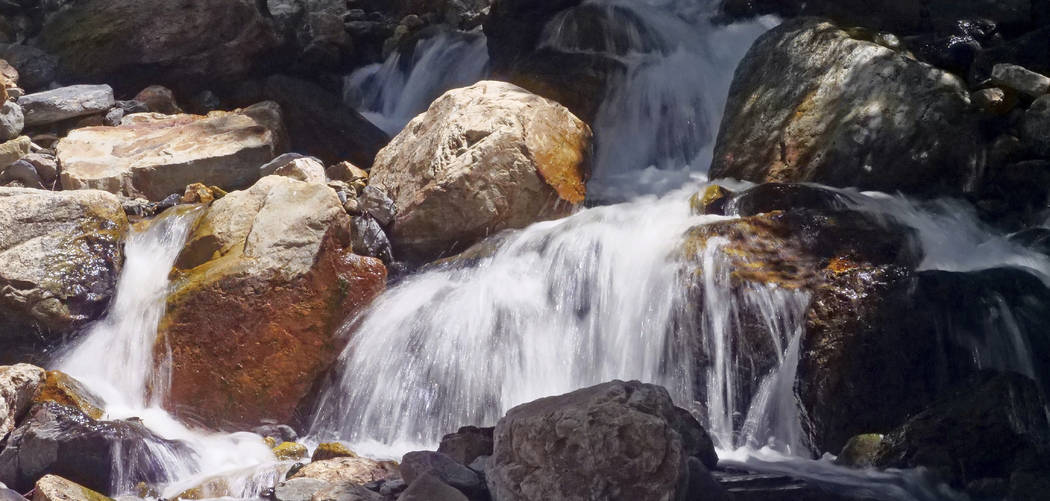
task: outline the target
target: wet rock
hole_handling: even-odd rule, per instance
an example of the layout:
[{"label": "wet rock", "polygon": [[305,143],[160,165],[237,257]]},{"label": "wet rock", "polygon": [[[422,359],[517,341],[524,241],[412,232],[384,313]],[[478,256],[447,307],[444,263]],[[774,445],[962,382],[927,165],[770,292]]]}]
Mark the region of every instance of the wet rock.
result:
[{"label": "wet rock", "polygon": [[1037,98],[1046,94],[1050,89],[1050,78],[1017,65],[1009,64],[998,64],[993,67],[991,78],[994,84],[1010,89],[1033,98]]},{"label": "wet rock", "polygon": [[0,142],[11,140],[19,136],[24,128],[24,116],[21,108],[17,103],[10,101],[4,101],[0,106]]},{"label": "wet rock", "polygon": [[114,105],[113,89],[107,85],[76,85],[25,95],[18,99],[18,104],[23,110],[26,126],[31,127],[49,124],[65,120],[104,112]]},{"label": "wet rock", "polygon": [[[819,182],[827,185],[919,194],[953,193],[966,189],[975,175],[978,157],[976,120],[970,111],[969,93],[964,82],[951,74],[913,60],[874,43],[854,39],[831,24],[810,18],[789,21],[763,35],[752,47],[736,72],[715,150],[710,178],[728,177],[757,182]],[[782,78],[767,78],[772,70]],[[787,79],[793,85],[779,85]]]},{"label": "wet rock", "polygon": [[537,47],[544,25],[560,11],[580,4],[582,0],[559,0],[538,2],[534,0],[492,0],[489,17],[484,23],[484,28],[492,61],[497,68],[508,65],[526,56]]},{"label": "wet rock", "polygon": [[487,473],[488,487],[495,500],[587,498],[599,491],[623,499],[670,499],[685,493],[689,483],[688,457],[696,456],[713,468],[714,449],[706,433],[690,415],[687,421],[674,406],[666,390],[660,387],[633,382],[615,381],[559,396],[546,398],[513,408],[496,426],[494,451]]},{"label": "wet rock", "polygon": [[311,184],[280,176],[267,176],[247,190],[232,192],[211,204],[191,232],[175,266],[173,288],[158,334],[157,350],[171,350],[171,408],[217,423],[224,422],[248,427],[266,417],[288,423],[316,380],[329,368],[339,351],[334,332],[346,317],[367,305],[385,286],[385,269],[379,260],[353,255],[350,248],[349,221],[334,191],[323,184]]},{"label": "wet rock", "polygon": [[397,213],[391,235],[397,254],[413,261],[426,261],[462,250],[488,235],[503,229],[522,227],[537,221],[563,216],[584,200],[591,135],[589,128],[561,106],[509,84],[486,81],[467,88],[450,91],[433,103],[427,112],[415,118],[378,156],[370,174],[370,184],[386,192],[395,202]]},{"label": "wet rock", "polygon": [[401,501],[468,501],[468,497],[459,490],[441,481],[441,479],[429,474],[423,474],[410,484],[406,490],[397,498]]},{"label": "wet rock", "polygon": [[117,81],[134,91],[153,83],[193,87],[220,82],[231,82],[253,69],[258,59],[280,42],[271,23],[263,17],[252,0],[208,0],[184,4],[167,2],[155,4],[131,0],[90,0],[47,5],[39,45],[58,58],[62,78],[80,81]]},{"label": "wet rock", "polygon": [[1018,101],[1015,95],[1009,94],[1001,88],[993,87],[992,88],[982,89],[971,94],[971,100],[976,108],[986,115],[993,116],[1004,116],[1014,109]]},{"label": "wet rock", "polygon": [[299,437],[296,431],[288,425],[278,424],[266,424],[253,428],[252,432],[257,434],[265,438],[270,437],[274,438],[278,443],[287,442],[293,442],[298,441]]},{"label": "wet rock", "polygon": [[40,49],[29,45],[13,44],[0,44],[0,58],[5,60],[18,70],[19,76],[19,85],[28,91],[33,92],[45,89],[55,80],[57,68],[57,59]]},{"label": "wet rock", "polygon": [[362,486],[345,483],[330,486],[319,491],[313,496],[312,501],[381,501],[385,498],[379,494],[369,489]]},{"label": "wet rock", "polygon": [[16,423],[28,409],[45,377],[45,370],[25,363],[11,366],[0,366],[0,444],[15,427]]},{"label": "wet rock", "polygon": [[391,244],[385,232],[379,223],[372,217],[368,215],[361,215],[352,218],[351,222],[352,228],[352,243],[353,251],[359,255],[379,258],[385,263],[389,264],[394,260]]},{"label": "wet rock", "polygon": [[57,341],[102,315],[112,296],[123,261],[123,242],[128,230],[127,218],[118,199],[109,193],[93,191],[52,192],[15,188],[0,188],[0,226],[6,230],[0,234],[0,333],[0,345]]},{"label": "wet rock", "polygon": [[75,379],[64,373],[55,370],[46,372],[46,378],[33,399],[34,403],[52,402],[81,411],[86,415],[95,420],[101,419],[104,413],[104,401]]},{"label": "wet rock", "polygon": [[833,190],[821,187],[803,184],[781,183],[764,183],[734,195],[725,201],[721,214],[747,217],[777,211],[788,211],[798,208],[803,208],[811,210],[830,211],[846,210],[848,206],[847,198],[840,193]]},{"label": "wet rock", "polygon": [[340,97],[310,82],[282,75],[277,75],[266,79],[259,93],[261,97],[278,102],[285,114],[285,121],[293,150],[317,157],[327,164],[348,160],[357,165],[367,167],[371,166],[376,154],[389,140],[388,136],[343,102]]},{"label": "wet rock", "polygon": [[295,460],[308,457],[309,453],[307,447],[301,444],[293,442],[284,442],[273,448],[274,455],[280,460]]},{"label": "wet rock", "polygon": [[341,457],[309,463],[290,478],[309,478],[332,482],[350,483],[356,485],[363,485],[367,483],[386,478],[398,472],[398,467],[395,463],[386,461],[381,462],[370,459],[358,457]]},{"label": "wet rock", "polygon": [[46,475],[36,482],[33,494],[32,501],[112,501],[108,497],[98,492],[55,475]]},{"label": "wet rock", "polygon": [[282,482],[277,485],[274,490],[274,501],[310,501],[316,493],[326,488],[330,487],[331,484],[322,480],[310,478],[293,478]]},{"label": "wet rock", "polygon": [[175,100],[174,93],[169,89],[165,87],[157,85],[152,85],[142,90],[134,97],[134,101],[141,103],[151,112],[166,114],[170,115],[183,113]]},{"label": "wet rock", "polygon": [[462,464],[458,463],[452,458],[442,453],[429,451],[418,451],[405,454],[400,465],[402,478],[410,488],[420,478],[428,475],[469,495],[474,496],[480,495],[485,490],[485,481],[474,472]]},{"label": "wet rock", "polygon": [[247,187],[259,178],[258,166],[269,161],[285,148],[280,109],[273,102],[263,102],[244,109],[225,113],[214,113],[208,116],[180,115],[135,114],[125,117],[120,127],[88,127],[74,130],[56,146],[58,161],[62,165],[61,182],[65,190],[92,188],[157,201],[175,193],[182,193],[185,186],[197,182],[218,186],[226,190]]},{"label": "wet rock", "polygon": [[498,77],[536,94],[550,99],[563,105],[579,118],[590,124],[595,123],[602,103],[610,90],[609,84],[620,81],[628,69],[621,60],[601,54],[564,52],[548,48],[541,48],[521,60],[517,61],[510,67],[497,73]]},{"label": "wet rock", "polygon": [[911,418],[900,427],[885,436],[876,458],[876,464],[881,467],[912,468],[922,466],[935,472],[955,486],[963,486],[983,478],[1009,478],[1015,470],[1022,470],[1046,455],[1050,429],[1044,409],[1044,401],[1035,383],[1026,377],[1012,373],[982,373],[966,381],[940,397],[934,404]]},{"label": "wet rock", "polygon": [[456,433],[445,435],[439,445],[438,452],[446,455],[462,465],[469,465],[480,456],[491,456],[493,452],[493,438],[494,428],[481,428],[469,426],[460,428]]},{"label": "wet rock", "polygon": [[341,443],[336,442],[320,443],[311,457],[311,461],[315,462],[342,457],[356,458],[358,456]]},{"label": "wet rock", "polygon": [[865,434],[851,437],[837,457],[835,463],[856,468],[866,468],[874,466],[875,462],[876,456],[883,441],[884,436],[880,434]]},{"label": "wet rock", "polygon": [[349,162],[343,161],[330,166],[326,170],[327,177],[332,180],[344,181],[350,183],[360,180],[367,180],[369,176],[367,171],[361,169]]},{"label": "wet rock", "polygon": [[33,487],[33,483],[45,473],[59,475],[93,490],[107,491],[115,486],[114,481],[157,483],[169,480],[160,465],[162,455],[174,455],[192,464],[193,460],[189,450],[183,444],[162,439],[151,432],[139,420],[95,421],[78,410],[50,402],[46,402],[33,407],[25,421],[10,435],[0,455],[0,480],[18,490],[27,491]]},{"label": "wet rock", "polygon": [[1036,154],[1046,157],[1050,157],[1050,95],[1046,95],[1036,100],[1029,108],[1025,114],[1022,128],[1023,138],[1030,149]]},{"label": "wet rock", "polygon": [[208,204],[219,198],[225,197],[226,192],[220,188],[214,186],[209,187],[201,183],[194,183],[187,186],[179,202],[183,204],[196,204],[194,203]]},{"label": "wet rock", "polygon": [[723,472],[717,471],[713,473],[718,482],[728,493],[733,501],[856,501],[869,499],[865,497],[856,497],[834,494],[808,484],[803,481],[780,475],[734,471]]}]

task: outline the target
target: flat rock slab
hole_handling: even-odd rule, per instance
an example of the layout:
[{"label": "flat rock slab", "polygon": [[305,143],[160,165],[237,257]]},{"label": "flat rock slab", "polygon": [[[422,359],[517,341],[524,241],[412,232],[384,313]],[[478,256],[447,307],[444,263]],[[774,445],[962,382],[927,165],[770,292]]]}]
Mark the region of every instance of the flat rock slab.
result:
[{"label": "flat rock slab", "polygon": [[113,89],[108,85],[75,85],[22,96],[17,101],[23,112],[26,127],[44,125],[82,116],[105,112],[115,104]]}]

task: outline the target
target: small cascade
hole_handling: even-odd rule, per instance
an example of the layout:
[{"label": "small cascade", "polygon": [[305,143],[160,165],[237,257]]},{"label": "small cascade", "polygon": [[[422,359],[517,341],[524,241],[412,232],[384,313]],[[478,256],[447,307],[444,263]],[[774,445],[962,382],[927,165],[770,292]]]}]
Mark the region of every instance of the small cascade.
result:
[{"label": "small cascade", "polygon": [[431,37],[419,40],[409,52],[396,51],[390,55],[384,63],[368,65],[357,70],[344,79],[344,100],[386,133],[394,136],[414,117],[428,108],[431,102],[447,90],[471,85],[482,79],[488,72],[488,52],[485,37],[479,33],[457,33],[441,32]]}]

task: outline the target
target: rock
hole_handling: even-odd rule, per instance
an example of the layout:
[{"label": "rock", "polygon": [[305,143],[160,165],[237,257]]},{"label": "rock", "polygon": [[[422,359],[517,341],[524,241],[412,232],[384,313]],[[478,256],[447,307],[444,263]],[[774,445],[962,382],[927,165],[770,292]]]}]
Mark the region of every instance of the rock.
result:
[{"label": "rock", "polygon": [[310,463],[289,478],[311,478],[333,483],[337,482],[361,485],[377,480],[383,479],[399,472],[396,464],[388,461],[380,462],[366,458],[354,457],[339,457]]},{"label": "rock", "polygon": [[1015,95],[1006,93],[1003,89],[996,87],[992,87],[971,93],[971,100],[976,108],[986,115],[993,116],[1004,116],[1014,109],[1018,101]]},{"label": "rock", "polygon": [[5,501],[29,501],[16,491],[7,488],[0,482],[0,500]]},{"label": "rock", "polygon": [[357,455],[342,444],[337,442],[320,443],[312,454],[311,461],[315,462],[343,457],[355,458],[358,457]]},{"label": "rock", "polygon": [[9,64],[6,60],[0,59],[0,87],[7,88],[12,88],[17,87],[19,79],[19,74],[16,68]]},{"label": "rock", "polygon": [[97,420],[103,418],[105,402],[77,380],[62,372],[53,370],[46,373],[46,378],[33,399],[33,403],[53,402],[68,407],[75,408],[91,418]]},{"label": "rock", "polygon": [[16,188],[0,188],[0,228],[6,228],[0,235],[0,333],[0,345],[10,348],[10,342],[21,343],[57,342],[102,315],[112,296],[123,262],[123,243],[128,230],[128,221],[119,200],[111,194],[98,191],[51,192]]},{"label": "rock", "polygon": [[[627,66],[620,60],[603,54],[575,52],[564,52],[545,47],[537,50],[505,70],[497,70],[496,75],[501,79],[519,86],[529,91],[564,105],[575,115],[589,124],[595,123],[602,103],[610,91],[609,83],[621,82],[627,71]],[[604,6],[596,9],[604,11]],[[596,7],[584,5],[588,8]]]},{"label": "rock", "polygon": [[327,164],[349,159],[354,164],[367,167],[371,166],[376,154],[389,140],[388,136],[343,102],[340,97],[310,82],[282,75],[275,75],[265,80],[260,96],[278,102],[285,112],[285,121],[293,150],[317,157]]},{"label": "rock", "polygon": [[45,370],[25,363],[11,366],[0,366],[0,443],[2,443],[9,433],[14,429],[17,422],[27,410],[45,377]]},{"label": "rock", "polygon": [[107,112],[103,119],[102,124],[108,126],[115,127],[121,125],[123,121],[125,114],[124,110],[118,107],[114,107]]},{"label": "rock", "polygon": [[383,227],[389,227],[395,220],[397,213],[397,209],[394,201],[381,189],[374,186],[366,186],[362,191],[358,199],[361,210],[371,216]]},{"label": "rock", "polygon": [[253,428],[251,431],[265,438],[273,437],[277,443],[288,442],[293,442],[298,441],[299,437],[296,431],[288,425],[278,424],[266,424]]},{"label": "rock", "polygon": [[506,500],[529,499],[587,499],[598,493],[616,499],[672,499],[685,494],[689,481],[687,458],[697,456],[712,469],[717,461],[712,443],[698,423],[685,413],[687,421],[674,406],[666,390],[660,387],[634,382],[613,381],[560,396],[545,398],[513,408],[496,425],[494,451],[487,473],[488,487],[494,499]]},{"label": "rock", "polygon": [[36,482],[33,494],[32,501],[111,501],[111,499],[100,493],[55,475],[46,475]]},{"label": "rock", "polygon": [[[391,244],[384,230],[374,218],[368,215],[362,215],[351,218],[352,232],[352,247],[354,252],[363,256],[369,256],[378,258],[386,264],[390,264],[394,260]],[[350,204],[350,200],[343,206]]]},{"label": "rock", "polygon": [[1022,125],[1022,136],[1028,147],[1036,154],[1046,157],[1050,157],[1050,95],[1046,95],[1036,100],[1026,111]]},{"label": "rock", "polygon": [[468,501],[468,497],[455,488],[443,482],[438,478],[429,474],[423,474],[414,481],[408,487],[398,498],[399,501]]},{"label": "rock", "polygon": [[[964,82],[949,73],[915,61],[874,43],[856,40],[829,23],[807,18],[789,21],[763,35],[748,52],[736,73],[715,149],[710,178],[730,177],[755,182],[815,182],[829,185],[914,194],[957,193],[967,188],[975,175],[978,159],[976,120],[970,111],[969,93]],[[770,80],[770,70],[781,76]],[[778,84],[790,80],[792,85]]]},{"label": "rock", "polygon": [[256,60],[280,42],[272,25],[259,11],[252,0],[207,0],[184,4],[172,3],[152,4],[131,0],[87,0],[47,8],[38,44],[58,58],[62,77],[69,80],[94,81],[119,81],[133,92],[149,84],[179,85],[188,88],[198,88],[203,85],[235,81],[255,67]]},{"label": "rock", "polygon": [[274,174],[278,168],[282,167],[298,159],[308,158],[307,156],[297,153],[291,152],[282,154],[264,164],[259,168],[260,178]]},{"label": "rock", "polygon": [[883,441],[884,436],[880,434],[864,434],[851,437],[836,459],[834,463],[855,468],[868,468],[874,466],[875,462],[876,456]]},{"label": "rock", "polygon": [[19,160],[5,167],[0,174],[0,185],[4,185],[37,189],[44,189],[43,181],[32,164]]},{"label": "rock", "polygon": [[96,114],[105,112],[115,104],[112,87],[105,85],[75,85],[26,95],[18,99],[18,105],[22,108],[26,126],[31,127],[49,124],[73,118]]},{"label": "rock", "polygon": [[330,166],[326,170],[327,177],[332,180],[344,181],[350,183],[360,180],[367,180],[369,176],[368,172],[355,166],[355,165],[349,162],[343,161]]},{"label": "rock", "polygon": [[314,184],[325,184],[326,180],[324,166],[317,159],[310,157],[306,157],[293,160],[276,169],[273,174],[287,177]]},{"label": "rock", "polygon": [[0,106],[0,142],[4,142],[18,137],[21,133],[24,127],[24,116],[21,108],[17,103],[9,101],[4,101]]},{"label": "rock", "polygon": [[169,89],[165,87],[157,85],[152,85],[142,90],[134,97],[134,101],[144,104],[148,111],[170,115],[183,113],[175,101],[174,93]]},{"label": "rock", "polygon": [[998,64],[993,67],[992,74],[992,83],[1018,92],[1033,98],[1037,98],[1046,94],[1050,89],[1050,78],[1017,65],[1009,64]]},{"label": "rock", "polygon": [[488,42],[490,57],[497,70],[508,66],[525,57],[538,46],[543,29],[547,22],[559,12],[579,4],[582,0],[559,0],[547,1],[525,0],[492,0],[489,17],[484,21],[484,29]]},{"label": "rock", "polygon": [[226,192],[220,188],[214,186],[210,187],[206,186],[202,183],[194,183],[187,186],[180,200],[184,204],[192,204],[196,203],[209,204],[215,200],[224,197]]},{"label": "rock", "polygon": [[218,186],[226,190],[247,187],[259,178],[258,167],[283,151],[285,144],[279,108],[273,103],[265,102],[244,109],[226,113],[217,112],[208,116],[182,115],[135,114],[125,117],[120,127],[89,127],[73,130],[56,146],[58,161],[62,166],[61,181],[64,190],[92,188],[158,201],[174,193],[182,193],[186,185],[198,182]]},{"label": "rock", "polygon": [[319,491],[313,496],[312,501],[381,501],[385,499],[383,496],[365,487],[346,483],[331,486]]},{"label": "rock", "polygon": [[295,460],[305,458],[309,456],[309,452],[306,446],[293,442],[284,442],[273,448],[273,452],[277,459],[282,461],[289,460]]},{"label": "rock", "polygon": [[724,472],[719,471],[714,473],[716,480],[734,501],[860,501],[855,497],[834,494],[800,480],[776,474],[743,472],[734,471]]},{"label": "rock", "polygon": [[174,280],[165,316],[161,321],[156,349],[165,354],[171,349],[171,408],[198,416],[210,423],[228,422],[246,428],[266,417],[287,423],[300,403],[308,399],[311,386],[329,368],[339,351],[334,330],[350,315],[367,305],[385,286],[385,269],[380,261],[351,254],[348,219],[334,191],[322,184],[310,184],[280,176],[267,176],[245,191],[232,192],[212,203],[193,228],[175,265]]},{"label": "rock", "polygon": [[56,159],[53,155],[40,153],[30,153],[19,160],[27,162],[33,166],[40,177],[49,186],[57,180],[58,174],[58,167]]},{"label": "rock", "polygon": [[438,452],[423,451],[405,453],[400,466],[402,479],[410,486],[418,479],[427,475],[433,476],[441,482],[449,485],[473,497],[481,495],[485,488],[485,482],[478,474],[446,455]]},{"label": "rock", "polygon": [[456,433],[445,435],[439,445],[438,452],[446,455],[462,465],[469,465],[480,456],[491,456],[493,452],[493,436],[494,428],[482,428],[467,426],[459,429]]},{"label": "rock", "polygon": [[1050,73],[1050,53],[1046,49],[1046,41],[1050,35],[1050,26],[1044,26],[1022,36],[990,45],[979,52],[969,72],[969,80],[973,86],[980,86],[991,79],[993,70],[996,65],[1007,63],[1017,65],[1045,75]]},{"label": "rock", "polygon": [[450,91],[433,103],[427,112],[417,117],[378,155],[370,174],[370,185],[385,191],[395,202],[397,212],[391,235],[397,253],[413,261],[426,261],[463,250],[488,235],[509,228],[520,228],[537,221],[563,216],[584,200],[591,135],[589,128],[559,105],[509,84],[485,81],[467,88]]},{"label": "rock", "polygon": [[0,480],[18,490],[27,491],[33,487],[33,482],[45,473],[59,475],[94,490],[108,491],[118,478],[127,486],[141,481],[152,484],[171,480],[159,465],[162,457],[177,455],[192,464],[190,450],[183,444],[162,439],[151,432],[139,420],[95,421],[78,410],[51,402],[35,405],[27,418],[9,437],[0,455]]},{"label": "rock", "polygon": [[29,138],[25,136],[19,136],[21,137],[0,143],[0,166],[6,166],[26,156],[30,153],[32,144]]},{"label": "rock", "polygon": [[982,373],[962,383],[953,390],[947,392],[933,404],[887,435],[880,446],[875,462],[881,467],[912,468],[922,466],[934,471],[954,486],[965,486],[975,480],[986,478],[1009,479],[1014,471],[1025,468],[1034,459],[1046,455],[1050,429],[1044,409],[1044,401],[1035,383],[1023,376],[1013,373]]},{"label": "rock", "polygon": [[321,480],[310,478],[292,478],[278,484],[274,489],[274,495],[273,497],[275,501],[310,501],[316,493],[326,488],[330,487],[330,483]]},{"label": "rock", "polygon": [[19,76],[19,85],[28,91],[33,92],[46,88],[55,80],[58,61],[52,56],[40,49],[29,45],[13,44],[8,45],[0,44],[0,57],[17,69]]}]

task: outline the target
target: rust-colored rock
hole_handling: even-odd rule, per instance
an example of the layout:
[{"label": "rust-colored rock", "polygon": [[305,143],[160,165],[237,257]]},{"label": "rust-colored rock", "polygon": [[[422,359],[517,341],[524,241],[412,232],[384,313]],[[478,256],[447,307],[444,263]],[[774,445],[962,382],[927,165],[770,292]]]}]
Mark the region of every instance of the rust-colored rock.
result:
[{"label": "rust-colored rock", "polygon": [[93,419],[101,419],[104,413],[103,409],[104,403],[101,398],[94,394],[75,379],[62,372],[53,370],[46,373],[46,379],[34,399],[34,404],[49,401],[78,409]]}]

